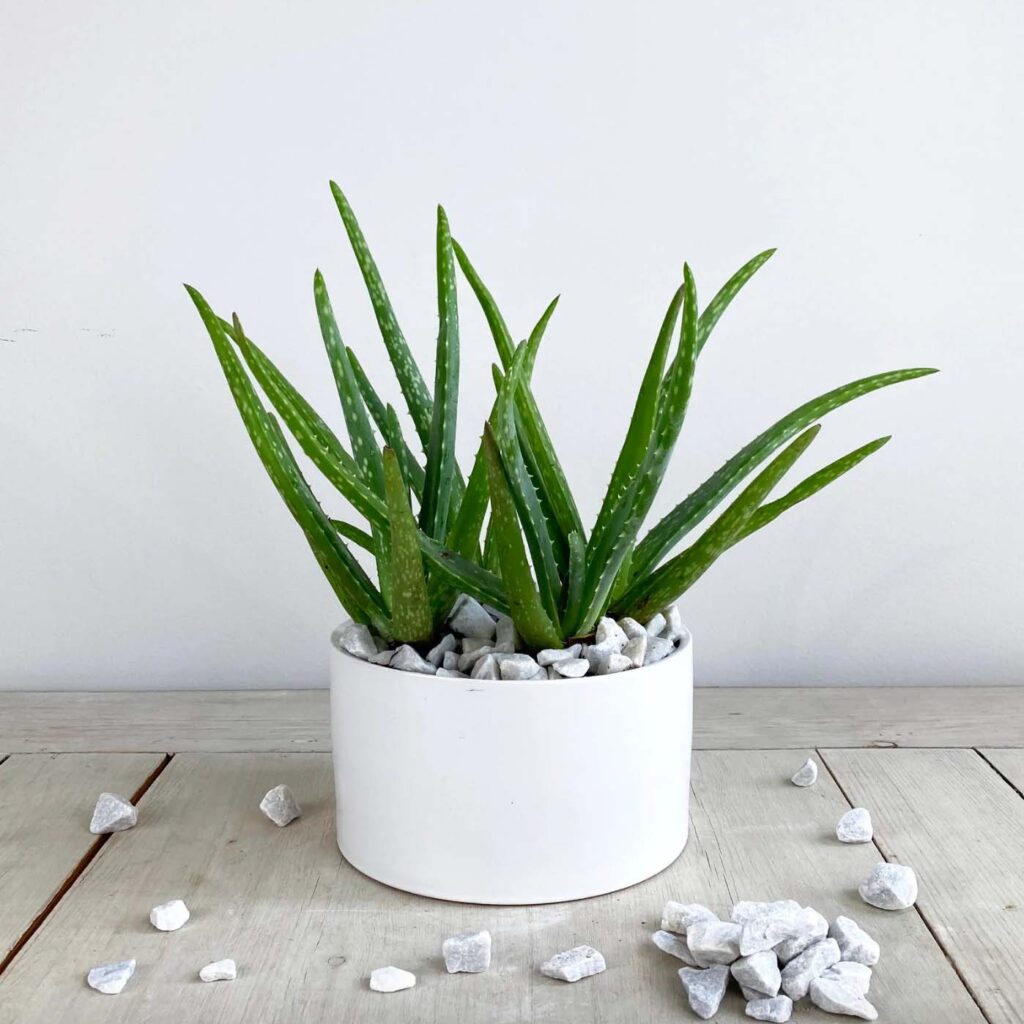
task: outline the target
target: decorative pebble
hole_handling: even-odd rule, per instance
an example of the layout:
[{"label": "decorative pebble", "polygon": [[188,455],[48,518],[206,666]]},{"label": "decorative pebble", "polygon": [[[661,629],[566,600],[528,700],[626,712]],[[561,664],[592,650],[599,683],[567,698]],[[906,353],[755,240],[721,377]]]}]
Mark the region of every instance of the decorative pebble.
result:
[{"label": "decorative pebble", "polygon": [[772,902],[759,902],[743,901],[734,907],[731,916],[733,921],[741,925],[740,952],[743,957],[772,949],[784,941],[801,936],[809,930],[810,922],[805,919],[803,909],[796,901],[785,900]]},{"label": "decorative pebble", "polygon": [[456,637],[451,633],[447,633],[442,638],[427,654],[426,659],[428,661],[436,667],[441,667],[447,654],[454,653],[458,645]]},{"label": "decorative pebble", "polygon": [[748,1001],[745,1011],[747,1016],[759,1021],[772,1022],[776,1024],[784,1024],[791,1019],[793,1008],[793,1001],[785,995],[769,998],[759,998]]},{"label": "decorative pebble", "polygon": [[499,649],[507,649],[510,653],[516,649],[518,638],[513,620],[507,615],[499,614],[496,623],[496,642]]},{"label": "decorative pebble", "polygon": [[648,636],[644,630],[640,635],[630,638],[623,648],[621,654],[629,660],[632,667],[637,668],[641,667],[644,663],[646,656],[648,644]]},{"label": "decorative pebble", "polygon": [[478,601],[467,595],[462,595],[456,602],[449,620],[452,628],[464,637],[491,639],[496,636],[496,625],[494,620]]},{"label": "decorative pebble", "polygon": [[134,973],[136,966],[136,959],[131,959],[124,961],[105,964],[93,968],[88,972],[87,981],[90,987],[104,994],[117,994],[121,992]]},{"label": "decorative pebble", "polygon": [[918,897],[918,883],[913,869],[904,865],[880,862],[866,879],[861,883],[858,890],[862,899],[870,905],[886,910],[902,910],[910,908]]},{"label": "decorative pebble", "polygon": [[450,651],[443,654],[442,665],[443,668],[450,671],[457,671],[459,664],[459,654],[455,651]]},{"label": "decorative pebble", "polygon": [[476,652],[490,652],[494,650],[495,641],[491,639],[486,639],[470,637],[463,637],[460,644],[463,654],[472,654]]},{"label": "decorative pebble", "polygon": [[228,981],[234,981],[237,976],[237,968],[234,959],[223,959],[206,965],[199,972],[200,979],[205,982]]},{"label": "decorative pebble", "polygon": [[412,646],[404,644],[395,650],[390,663],[390,667],[401,671],[434,674],[436,670],[436,666],[420,656]]},{"label": "decorative pebble", "polygon": [[500,679],[518,681],[536,678],[539,665],[531,656],[524,654],[503,654],[499,663],[499,669]]},{"label": "decorative pebble", "polygon": [[490,969],[492,941],[490,933],[485,930],[474,932],[461,933],[445,940],[442,949],[447,973],[480,973]]},{"label": "decorative pebble", "polygon": [[458,670],[466,673],[470,673],[477,663],[487,655],[493,653],[493,648],[487,644],[477,649],[471,650],[462,654],[459,659],[457,665]]},{"label": "decorative pebble", "polygon": [[152,925],[160,931],[168,932],[179,930],[189,919],[190,913],[183,900],[177,899],[155,906],[150,912],[149,918]]},{"label": "decorative pebble", "polygon": [[544,667],[548,667],[562,661],[578,659],[582,649],[582,645],[578,643],[566,649],[545,649],[539,652],[536,659],[539,665]]},{"label": "decorative pebble", "polygon": [[355,657],[363,660],[367,660],[377,653],[378,649],[372,633],[366,625],[349,621],[342,626],[336,634],[343,650]]},{"label": "decorative pebble", "polygon": [[690,966],[698,966],[686,942],[684,937],[672,933],[664,930],[660,930],[652,933],[652,940],[657,947],[664,952],[675,957]]},{"label": "decorative pebble", "polygon": [[699,904],[684,904],[680,902],[669,900],[664,906],[662,914],[661,929],[667,931],[682,935],[686,934],[688,928],[699,922],[706,921],[718,921],[717,915],[708,908]]},{"label": "decorative pebble", "polygon": [[744,990],[755,992],[770,998],[777,996],[781,987],[781,975],[776,954],[771,949],[744,956],[732,963],[731,968],[732,975]]},{"label": "decorative pebble", "polygon": [[786,964],[813,944],[825,938],[828,932],[828,920],[812,907],[803,907],[799,916],[799,931],[795,936],[780,943],[774,948],[781,964]]},{"label": "decorative pebble", "polygon": [[610,643],[620,652],[629,639],[616,621],[609,617],[602,617],[597,624],[595,635],[596,644],[599,646]]},{"label": "decorative pebble", "polygon": [[873,837],[873,829],[870,814],[866,808],[853,808],[845,813],[840,819],[836,827],[837,838],[843,843],[866,843],[871,841]]},{"label": "decorative pebble", "polygon": [[662,610],[666,625],[660,636],[673,641],[682,637],[685,632],[678,607],[673,604]]},{"label": "decorative pebble", "polygon": [[89,828],[92,834],[107,834],[132,828],[138,823],[137,809],[126,799],[116,794],[104,792],[100,794],[94,809]]},{"label": "decorative pebble", "polygon": [[730,964],[740,956],[739,945],[741,926],[732,922],[712,921],[705,920],[697,922],[689,926],[686,933],[688,946],[699,966],[706,967],[716,964]]},{"label": "decorative pebble", "polygon": [[648,665],[656,663],[662,660],[672,653],[675,649],[675,644],[671,641],[661,637],[653,636],[649,636],[644,661],[644,665]]},{"label": "decorative pebble", "polygon": [[666,626],[666,621],[663,613],[657,613],[645,626],[646,631],[650,637],[660,637]]},{"label": "decorative pebble", "polygon": [[788,963],[781,972],[782,988],[785,994],[795,1002],[803,998],[807,995],[811,982],[819,976],[828,968],[840,960],[839,948],[835,940],[826,938],[813,944]]},{"label": "decorative pebble", "polygon": [[706,1020],[712,1017],[717,1013],[725,993],[730,975],[728,967],[720,964],[703,969],[686,967],[680,969],[678,973],[687,996],[691,1010],[699,1017]]},{"label": "decorative pebble", "polygon": [[417,977],[412,973],[393,966],[387,966],[375,969],[371,973],[369,983],[370,988],[374,991],[385,993],[391,993],[415,987]]},{"label": "decorative pebble", "polygon": [[805,788],[813,785],[817,781],[818,773],[817,765],[813,759],[808,758],[792,777],[791,782],[796,786]]},{"label": "decorative pebble", "polygon": [[647,629],[636,620],[630,617],[625,617],[617,621],[620,627],[629,639],[634,639],[640,636],[647,636]]},{"label": "decorative pebble", "polygon": [[371,664],[382,666],[389,666],[395,651],[386,649],[371,656],[368,660]]},{"label": "decorative pebble", "polygon": [[827,978],[823,976],[812,980],[809,989],[811,1002],[820,1009],[830,1013],[852,1016],[871,1021],[877,1020],[878,1014],[875,1008],[858,989],[857,983],[835,976]]},{"label": "decorative pebble", "polygon": [[602,675],[616,674],[634,668],[632,660],[621,653],[612,653],[608,659],[603,671],[599,669],[598,674]]},{"label": "decorative pebble", "polygon": [[475,663],[470,674],[473,679],[499,679],[499,669],[497,660],[493,654],[487,653]]},{"label": "decorative pebble", "polygon": [[585,676],[589,671],[590,667],[589,663],[586,659],[574,658],[557,662],[553,664],[552,668],[557,675],[564,678],[579,678]]},{"label": "decorative pebble", "polygon": [[569,982],[574,982],[597,974],[606,970],[605,959],[601,953],[589,945],[581,945],[557,954],[542,964],[540,970],[542,974],[548,977]]},{"label": "decorative pebble", "polygon": [[444,668],[438,668],[435,673],[435,678],[459,678],[464,679],[470,677],[465,673],[463,673],[456,670],[451,670]]},{"label": "decorative pebble", "polygon": [[583,655],[589,663],[591,671],[594,675],[606,674],[609,661],[613,655],[619,655],[619,649],[613,641],[607,640],[600,644],[586,645],[583,650]]},{"label": "decorative pebble", "polygon": [[829,936],[835,939],[838,945],[842,960],[871,967],[878,963],[880,956],[880,946],[874,939],[850,918],[839,915],[829,929]]},{"label": "decorative pebble", "polygon": [[290,788],[286,784],[281,784],[268,791],[260,802],[260,810],[277,826],[284,827],[301,815],[301,810]]}]

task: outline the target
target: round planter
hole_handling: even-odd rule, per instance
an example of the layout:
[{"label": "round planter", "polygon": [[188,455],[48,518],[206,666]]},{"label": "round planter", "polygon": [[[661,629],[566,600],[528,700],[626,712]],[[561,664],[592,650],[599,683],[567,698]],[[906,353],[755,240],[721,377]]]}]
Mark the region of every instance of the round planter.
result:
[{"label": "round planter", "polygon": [[355,868],[380,882],[413,893],[455,901],[492,904],[531,904],[573,900],[611,892],[637,883],[663,870],[679,856],[687,839],[692,723],[692,642],[688,633],[674,655],[650,666],[617,674],[571,680],[509,681],[441,678],[371,665],[344,652],[333,637],[331,656],[331,719],[339,849]]}]

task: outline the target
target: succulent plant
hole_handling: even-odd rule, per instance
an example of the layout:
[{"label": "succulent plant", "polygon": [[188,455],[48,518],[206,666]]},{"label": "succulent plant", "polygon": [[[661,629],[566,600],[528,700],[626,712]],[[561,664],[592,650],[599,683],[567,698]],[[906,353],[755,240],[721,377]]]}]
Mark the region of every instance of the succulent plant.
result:
[{"label": "succulent plant", "polygon": [[[196,289],[187,286],[210,337],[249,435],[269,475],[303,532],[329,583],[349,615],[390,641],[426,644],[437,635],[456,597],[464,592],[511,616],[527,648],[562,647],[570,638],[589,636],[605,613],[645,620],[692,586],[722,553],[841,476],[886,444],[890,437],[879,437],[821,468],[778,498],[769,495],[818,434],[822,416],[872,391],[936,372],[926,367],[874,374],[817,396],[778,420],[741,449],[641,537],[687,412],[696,364],[710,333],[738,292],[775,251],[765,250],[741,267],[700,311],[693,275],[688,265],[664,315],[636,400],[629,426],[593,528],[586,530],[531,389],[533,366],[558,300],[549,305],[526,339],[517,344],[489,290],[450,231],[444,209],[438,208],[436,240],[439,327],[432,394],[409,349],[374,261],[347,199],[334,182],[331,189],[370,298],[417,440],[408,443],[396,410],[382,400],[340,332],[321,273],[314,275],[314,301],[349,440],[348,449],[246,332],[237,316],[221,319]],[[459,334],[456,263],[482,307],[499,356],[493,372],[496,396],[468,477],[461,472],[455,454],[459,376]],[[280,427],[281,422],[320,473],[365,521],[365,527],[328,516],[315,497]],[[365,548],[376,562],[376,584],[349,547]],[[742,484],[738,494],[694,540],[695,531]]]}]

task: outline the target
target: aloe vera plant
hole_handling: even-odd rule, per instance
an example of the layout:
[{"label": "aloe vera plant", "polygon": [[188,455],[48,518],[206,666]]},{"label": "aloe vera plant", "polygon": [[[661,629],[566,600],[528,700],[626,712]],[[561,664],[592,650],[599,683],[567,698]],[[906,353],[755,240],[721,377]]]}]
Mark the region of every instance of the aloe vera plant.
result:
[{"label": "aloe vera plant", "polygon": [[[523,341],[516,342],[494,298],[461,246],[451,238],[445,210],[438,208],[436,237],[438,332],[432,392],[410,352],[373,257],[344,193],[332,182],[332,192],[365,285],[416,436],[408,440],[396,410],[382,399],[340,331],[322,274],[314,274],[314,302],[348,437],[347,447],[247,333],[238,317],[220,318],[197,290],[187,286],[211,340],[248,433],[270,477],[304,534],[329,583],[349,615],[388,641],[425,645],[435,639],[456,597],[463,592],[512,617],[525,645],[535,650],[590,636],[605,613],[645,620],[690,588],[722,553],[855,467],[890,440],[881,436],[812,473],[778,498],[771,493],[815,439],[824,415],[873,391],[937,371],[915,367],[871,375],[815,397],[770,425],[642,535],[687,413],[699,356],[713,328],[742,287],[774,253],[767,249],[742,266],[701,310],[690,266],[667,306],[638,393],[629,425],[596,519],[587,532],[531,388],[533,369],[558,301],[552,302]],[[497,352],[494,402],[467,478],[455,461],[460,350],[456,265],[482,308]],[[363,521],[362,525],[329,516],[315,497],[282,430],[282,423],[300,450]],[[373,555],[376,582],[354,555],[353,545]]]}]

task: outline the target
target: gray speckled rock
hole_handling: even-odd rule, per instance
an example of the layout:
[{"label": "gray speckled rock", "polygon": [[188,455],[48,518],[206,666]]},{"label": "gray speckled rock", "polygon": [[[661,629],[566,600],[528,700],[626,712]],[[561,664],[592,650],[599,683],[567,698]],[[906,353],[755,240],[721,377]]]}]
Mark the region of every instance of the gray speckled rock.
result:
[{"label": "gray speckled rock", "polygon": [[490,640],[496,636],[496,622],[477,600],[467,595],[463,595],[455,602],[449,621],[452,629],[464,637],[479,638]]},{"label": "gray speckled rock", "polygon": [[518,639],[513,620],[508,616],[503,614],[499,614],[496,623],[496,645],[503,650],[507,649],[510,652],[515,651]]},{"label": "gray speckled rock", "polygon": [[367,626],[350,621],[341,626],[336,634],[338,640],[343,650],[355,657],[366,661],[379,651],[373,635]]},{"label": "gray speckled rock", "polygon": [[385,667],[389,666],[395,651],[389,649],[385,649],[374,654],[367,660],[372,664]]},{"label": "gray speckled rock", "polygon": [[100,794],[94,809],[89,828],[92,834],[107,834],[132,828],[137,824],[137,809],[126,799],[116,794],[104,792]]},{"label": "gray speckled rock", "polygon": [[644,664],[648,665],[656,663],[669,656],[675,650],[675,644],[671,641],[661,637],[649,636],[645,655]]},{"label": "gray speckled rock", "polygon": [[460,655],[457,665],[458,670],[466,673],[470,673],[477,663],[487,655],[493,653],[493,648],[486,644],[477,648],[467,651]]},{"label": "gray speckled rock", "polygon": [[843,814],[836,826],[836,836],[842,843],[866,843],[871,841],[873,837],[873,829],[870,815],[867,809],[858,807],[850,810]]},{"label": "gray speckled rock", "polygon": [[818,773],[816,762],[809,757],[804,763],[794,774],[791,778],[792,785],[804,788],[811,786],[817,781]]},{"label": "gray speckled rock", "polygon": [[226,981],[234,981],[237,976],[237,967],[234,959],[223,959],[206,965],[199,972],[200,979],[205,982]]},{"label": "gray speckled rock", "polygon": [[603,675],[615,674],[632,669],[634,667],[630,658],[620,653],[612,653],[603,668],[596,674]]},{"label": "gray speckled rock", "polygon": [[917,899],[918,887],[916,876],[913,869],[904,865],[880,862],[860,885],[858,891],[863,900],[873,906],[886,910],[902,910],[910,908]]},{"label": "gray speckled rock", "polygon": [[647,631],[644,626],[634,619],[630,617],[625,617],[617,621],[620,627],[629,639],[633,639],[639,636],[647,637]]},{"label": "gray speckled rock", "polygon": [[793,959],[814,943],[826,938],[828,931],[828,921],[817,911],[811,907],[803,907],[800,913],[797,933],[792,937],[781,942],[774,948],[781,963],[786,964]]},{"label": "gray speckled rock", "polygon": [[629,639],[616,621],[609,617],[602,617],[597,624],[595,635],[596,644],[600,646],[607,643],[611,644],[620,652]]},{"label": "gray speckled rock", "polygon": [[566,649],[546,649],[539,652],[536,659],[539,665],[546,667],[552,666],[559,662],[569,660],[578,659],[582,650],[582,644],[577,643]]},{"label": "gray speckled rock", "polygon": [[563,678],[580,678],[588,674],[590,670],[590,664],[586,659],[574,658],[557,662],[551,667],[557,676]]},{"label": "gray speckled rock", "polygon": [[166,932],[175,931],[181,928],[189,919],[190,913],[185,903],[178,898],[159,905],[151,909],[149,917],[151,924],[158,930]]},{"label": "gray speckled rock", "polygon": [[864,996],[855,983],[839,977],[822,977],[812,980],[809,989],[811,1002],[820,1009],[830,1013],[852,1016],[871,1021],[877,1020],[878,1016],[876,1008]]},{"label": "gray speckled rock", "polygon": [[457,639],[452,633],[447,633],[441,639],[428,653],[426,660],[436,667],[441,667],[447,654],[455,652],[458,645]]},{"label": "gray speckled rock", "polygon": [[844,916],[838,916],[829,929],[829,936],[835,939],[839,947],[842,960],[871,967],[878,963],[880,956],[880,945],[853,920]]},{"label": "gray speckled rock", "polygon": [[488,653],[475,662],[470,673],[471,677],[475,679],[499,679],[499,671],[498,662],[495,655]]},{"label": "gray speckled rock", "polygon": [[602,954],[589,945],[581,945],[557,954],[542,964],[540,970],[542,974],[548,977],[568,982],[574,982],[597,974],[606,970],[606,964]]},{"label": "gray speckled rock", "polygon": [[495,649],[495,640],[488,638],[464,637],[459,640],[459,645],[462,652],[466,654],[470,654],[481,651],[491,651]]},{"label": "gray speckled rock", "polygon": [[650,637],[660,637],[666,626],[665,616],[661,613],[657,613],[647,622],[645,627],[646,631]]},{"label": "gray speckled rock", "polygon": [[301,810],[289,786],[281,784],[268,791],[260,802],[259,808],[274,824],[280,827],[284,827],[301,815]]},{"label": "gray speckled rock", "polygon": [[821,979],[836,981],[841,981],[845,984],[853,987],[862,995],[866,995],[870,988],[872,977],[872,971],[870,967],[860,963],[849,961],[839,961],[820,975]]},{"label": "gray speckled rock", "polygon": [[404,644],[395,650],[390,663],[391,668],[403,671],[433,674],[436,670],[435,665],[421,657],[417,651],[409,645]]},{"label": "gray speckled rock", "polygon": [[699,904],[686,904],[670,900],[664,905],[660,929],[682,935],[686,934],[688,928],[701,921],[718,921],[717,915],[707,907]]},{"label": "gray speckled rock", "polygon": [[480,973],[490,969],[492,942],[489,931],[482,930],[475,932],[460,933],[445,940],[442,949],[446,970],[450,973]]},{"label": "gray speckled rock", "polygon": [[776,954],[771,949],[742,957],[731,964],[732,975],[744,991],[751,991],[770,998],[777,996],[781,987],[781,975]]},{"label": "gray speckled rock", "polygon": [[441,667],[450,671],[458,671],[460,656],[456,651],[449,651],[444,654]]},{"label": "gray speckled rock", "polygon": [[679,609],[674,603],[661,611],[665,619],[665,627],[661,634],[664,638],[675,641],[683,636],[684,630]]},{"label": "gray speckled rock", "polygon": [[465,673],[460,672],[457,670],[451,670],[442,667],[437,669],[435,673],[435,678],[456,678],[465,679],[470,677]]},{"label": "gray speckled rock", "polygon": [[614,655],[619,654],[619,648],[610,640],[603,643],[584,646],[582,656],[586,658],[589,663],[591,671],[594,675],[605,674],[610,658]]},{"label": "gray speckled rock", "polygon": [[370,975],[369,986],[373,991],[388,993],[400,991],[414,987],[416,983],[416,976],[412,973],[393,966],[387,966],[373,970]]},{"label": "gray speckled rock", "polygon": [[770,1022],[774,1024],[784,1024],[790,1020],[793,1010],[793,1002],[789,997],[782,995],[771,998],[759,998],[748,1001],[745,1010],[746,1016],[759,1021]]},{"label": "gray speckled rock", "polygon": [[660,950],[673,956],[690,966],[698,966],[688,946],[684,937],[665,930],[660,930],[652,933],[652,941]]},{"label": "gray speckled rock", "polygon": [[741,926],[732,922],[716,921],[699,921],[689,926],[686,933],[687,943],[694,958],[702,968],[716,964],[730,964],[739,957],[739,943],[741,932]]},{"label": "gray speckled rock", "polygon": [[743,957],[772,949],[784,941],[803,935],[809,929],[803,910],[797,901],[783,900],[771,902],[742,901],[734,906],[731,916],[733,921],[741,925],[740,952]]},{"label": "gray speckled rock", "polygon": [[117,994],[121,992],[134,973],[136,966],[136,959],[105,964],[93,968],[88,972],[87,981],[90,987],[104,994]]},{"label": "gray speckled rock", "polygon": [[527,654],[502,654],[499,663],[499,673],[501,679],[517,681],[533,679],[537,677],[539,667],[537,662]]},{"label": "gray speckled rock", "polygon": [[796,1002],[807,995],[811,982],[840,959],[839,949],[835,940],[826,938],[813,944],[788,963],[781,972],[782,986],[784,993]]},{"label": "gray speckled rock", "polygon": [[702,969],[687,967],[681,968],[678,973],[687,996],[691,1010],[699,1017],[706,1020],[711,1018],[718,1012],[728,984],[729,970],[727,966],[719,964]]},{"label": "gray speckled rock", "polygon": [[644,630],[640,635],[630,638],[624,646],[621,653],[625,657],[629,659],[632,667],[637,668],[641,667],[645,661],[649,639]]}]

